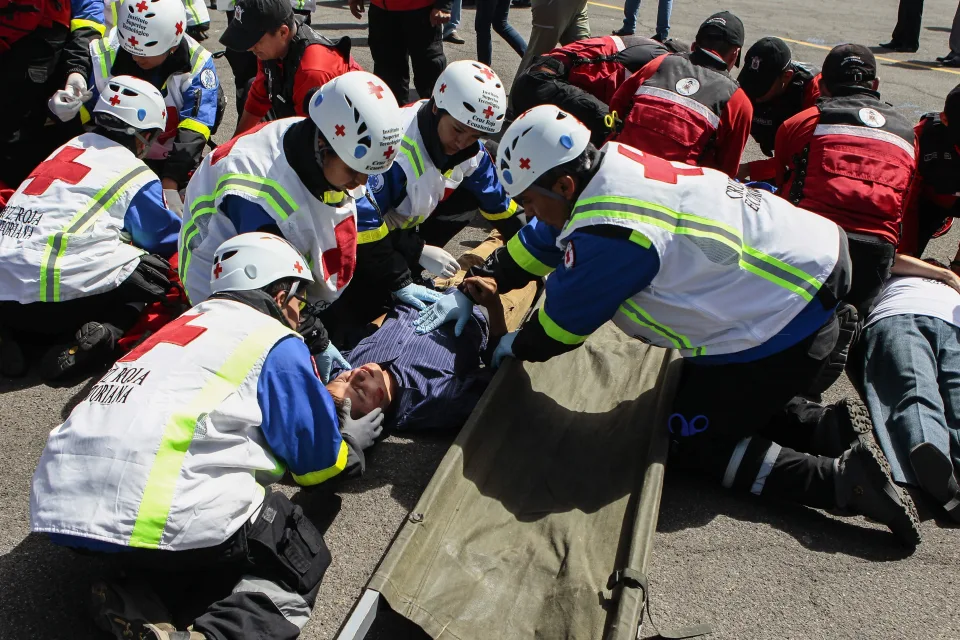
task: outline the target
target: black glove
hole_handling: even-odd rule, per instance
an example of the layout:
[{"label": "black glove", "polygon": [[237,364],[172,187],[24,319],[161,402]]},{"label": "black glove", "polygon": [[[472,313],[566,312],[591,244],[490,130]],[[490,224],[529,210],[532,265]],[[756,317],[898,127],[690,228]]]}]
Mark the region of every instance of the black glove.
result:
[{"label": "black glove", "polygon": [[312,355],[317,355],[324,352],[330,343],[327,331],[322,323],[316,315],[307,313],[301,316],[301,320],[297,330],[299,334],[303,337],[305,343]]}]

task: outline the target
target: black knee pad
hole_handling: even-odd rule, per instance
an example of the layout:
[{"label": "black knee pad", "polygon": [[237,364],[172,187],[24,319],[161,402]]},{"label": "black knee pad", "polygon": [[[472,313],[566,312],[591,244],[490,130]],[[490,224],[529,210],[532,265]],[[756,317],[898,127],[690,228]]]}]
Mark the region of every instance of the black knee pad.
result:
[{"label": "black knee pad", "polygon": [[805,395],[809,397],[817,398],[833,384],[843,373],[848,362],[850,353],[859,338],[862,326],[856,308],[852,305],[841,302],[838,307],[836,313],[839,326],[839,334],[837,342],[833,350],[824,361],[822,367]]}]

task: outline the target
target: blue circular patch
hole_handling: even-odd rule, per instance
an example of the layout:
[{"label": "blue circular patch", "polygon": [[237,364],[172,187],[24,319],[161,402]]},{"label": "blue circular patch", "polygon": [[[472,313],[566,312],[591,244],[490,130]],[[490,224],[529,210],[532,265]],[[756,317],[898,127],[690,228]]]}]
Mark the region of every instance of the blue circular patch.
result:
[{"label": "blue circular patch", "polygon": [[560,137],[560,144],[567,149],[571,149],[573,146],[573,141],[569,135],[564,135]]},{"label": "blue circular patch", "polygon": [[323,96],[321,92],[317,91],[316,95],[314,99],[313,103],[315,107],[319,106],[322,102],[323,100]]},{"label": "blue circular patch", "polygon": [[512,176],[511,172],[508,170],[504,170],[503,172],[502,170],[502,175],[503,181],[507,183],[507,184],[511,184],[513,183]]},{"label": "blue circular patch", "polygon": [[139,109],[137,113],[137,114],[139,121],[143,121],[147,115],[145,109]]},{"label": "blue circular patch", "polygon": [[363,157],[367,154],[368,150],[364,145],[358,145],[355,149],[354,154],[355,158],[359,159]]}]

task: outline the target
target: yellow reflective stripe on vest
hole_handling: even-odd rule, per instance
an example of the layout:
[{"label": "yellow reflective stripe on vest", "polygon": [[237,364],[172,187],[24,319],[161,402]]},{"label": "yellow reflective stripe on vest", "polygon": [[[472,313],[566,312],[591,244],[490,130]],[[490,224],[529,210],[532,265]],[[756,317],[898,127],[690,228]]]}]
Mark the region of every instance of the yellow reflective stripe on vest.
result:
[{"label": "yellow reflective stripe on vest", "polygon": [[302,486],[309,486],[316,485],[328,480],[340,473],[345,469],[347,464],[349,451],[346,442],[341,440],[341,443],[337,458],[333,466],[327,468],[319,471],[312,472],[299,476],[296,474],[292,474],[295,481]]},{"label": "yellow reflective stripe on vest", "polygon": [[105,26],[102,24],[93,20],[85,19],[72,19],[70,22],[70,31],[72,32],[82,28],[89,28],[94,30],[99,33],[102,38],[105,32]]},{"label": "yellow reflective stripe on vest", "polygon": [[535,257],[522,242],[519,233],[511,238],[507,243],[507,251],[510,256],[519,267],[531,274],[539,277],[543,277],[554,271],[554,268],[548,266]]},{"label": "yellow reflective stripe on vest", "polygon": [[200,18],[199,14],[194,6],[194,2],[201,1],[204,0],[184,0],[185,7],[190,13],[193,19],[194,25],[203,24],[200,22]]},{"label": "yellow reflective stripe on vest", "polygon": [[568,331],[559,326],[546,312],[545,307],[538,310],[538,320],[545,332],[550,338],[567,345],[576,345],[584,342],[588,336],[582,336]]},{"label": "yellow reflective stripe on vest", "polygon": [[401,226],[402,229],[409,229],[417,226],[425,220],[425,216],[415,216],[405,220]]},{"label": "yellow reflective stripe on vest", "polygon": [[408,159],[414,170],[415,178],[420,178],[424,172],[424,162],[419,147],[416,141],[406,136],[404,136],[401,142],[400,150]]},{"label": "yellow reflective stripe on vest", "polygon": [[103,212],[115,203],[124,193],[130,184],[145,173],[150,173],[150,169],[141,163],[139,166],[123,175],[104,187],[94,195],[91,202],[76,214],[63,229],[48,238],[41,265],[40,276],[40,302],[60,302],[60,270],[58,263],[66,251],[70,236],[80,234],[87,230]]},{"label": "yellow reflective stripe on vest", "polygon": [[150,470],[140,503],[129,546],[143,548],[158,548],[166,525],[185,456],[192,442],[199,418],[215,410],[233,393],[237,390],[270,346],[283,336],[292,333],[277,322],[261,328],[246,337],[200,390],[184,405],[173,413],[165,426],[157,452]]},{"label": "yellow reflective stripe on vest", "polygon": [[206,57],[202,55],[206,51],[199,45],[197,45],[190,50],[190,58],[191,74],[194,75],[198,74],[206,61]]},{"label": "yellow reflective stripe on vest", "polygon": [[632,220],[656,226],[674,234],[695,236],[724,244],[737,254],[742,268],[798,295],[808,302],[812,300],[822,285],[816,278],[776,258],[744,244],[741,234],[737,229],[718,221],[691,214],[680,213],[658,204],[629,198],[612,196],[600,196],[579,201],[574,209],[571,224],[594,218]]},{"label": "yellow reflective stripe on vest", "polygon": [[209,140],[211,133],[209,127],[203,123],[188,117],[187,119],[181,120],[177,127],[180,129],[187,129],[198,133],[203,136],[204,140]]},{"label": "yellow reflective stripe on vest", "polygon": [[115,57],[115,53],[108,45],[104,39],[97,39],[93,44],[96,50],[95,52],[98,56],[102,80],[107,81],[111,75],[110,71],[114,62]]},{"label": "yellow reflective stripe on vest", "polygon": [[481,209],[480,212],[485,219],[493,221],[505,219],[514,215],[519,207],[516,202],[511,199],[507,209],[505,211],[497,213],[490,213]]},{"label": "yellow reflective stripe on vest", "polygon": [[357,244],[365,244],[375,242],[381,240],[387,236],[389,232],[388,226],[384,222],[381,226],[375,229],[365,231],[357,233]]},{"label": "yellow reflective stripe on vest", "polygon": [[91,119],[91,112],[87,109],[85,105],[81,105],[80,110],[80,116],[82,124],[87,124]]},{"label": "yellow reflective stripe on vest", "polygon": [[633,301],[633,300],[628,299],[618,310],[631,320],[654,331],[668,340],[678,349],[682,349],[693,350],[693,355],[697,356],[705,354],[705,348],[701,347],[694,348],[688,338],[684,335],[654,320],[652,316]]}]

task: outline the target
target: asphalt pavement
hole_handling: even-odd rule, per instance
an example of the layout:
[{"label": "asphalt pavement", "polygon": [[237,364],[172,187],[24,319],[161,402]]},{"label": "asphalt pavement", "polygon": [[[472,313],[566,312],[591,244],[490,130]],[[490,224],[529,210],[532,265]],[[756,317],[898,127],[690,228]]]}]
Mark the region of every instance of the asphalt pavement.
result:
[{"label": "asphalt pavement", "polygon": [[[652,609],[662,627],[709,621],[718,632],[712,637],[728,639],[795,638],[960,638],[960,619],[956,607],[960,567],[960,532],[935,520],[924,508],[923,543],[913,554],[898,547],[884,528],[860,518],[842,519],[819,511],[735,495],[690,477],[668,473],[651,571]],[[49,388],[32,379],[0,382],[0,449],[4,454],[5,481],[0,482],[0,639],[102,638],[86,616],[87,584],[99,569],[95,560],[70,553],[29,534],[29,483],[49,430],[61,422],[94,382],[93,378],[66,388]],[[321,587],[315,612],[302,638],[332,639],[408,511],[413,508],[454,434],[419,434],[385,439],[369,456],[366,477],[310,492],[284,487],[325,530],[333,561]],[[744,0],[675,3],[670,35],[690,42],[703,18],[720,9],[734,10],[745,22],[748,45],[766,34],[788,38],[796,59],[818,64],[832,45],[847,41],[871,45],[888,40],[896,18],[897,2]],[[960,81],[957,70],[936,68],[935,58],[947,52],[947,37],[956,5],[946,0],[926,0],[920,51],[915,54],[878,53],[882,95],[912,120],[941,106],[944,95]],[[351,36],[354,56],[367,70],[372,70],[364,23],[355,20],[343,3],[322,1],[313,17],[314,25],[328,36]],[[596,36],[620,27],[622,8],[613,3],[589,3],[590,23]],[[459,32],[468,43],[445,48],[450,59],[470,58],[475,53],[474,10],[465,7]],[[508,87],[520,58],[494,34],[494,66]],[[235,126],[231,75],[224,59],[217,62],[231,102],[215,141],[225,142]],[[933,242],[927,253],[949,262],[957,248],[960,231]],[[639,34],[653,34],[657,3],[647,0],[641,8]],[[469,227],[448,247],[460,253],[484,232]],[[530,29],[530,10],[512,10],[509,21],[526,37]],[[225,22],[223,13],[213,11],[213,38],[206,43],[212,51]],[[828,392],[828,400],[854,393],[845,377]],[[745,159],[760,158],[759,149],[751,142]],[[654,632],[649,624],[643,628],[644,637]]]}]

